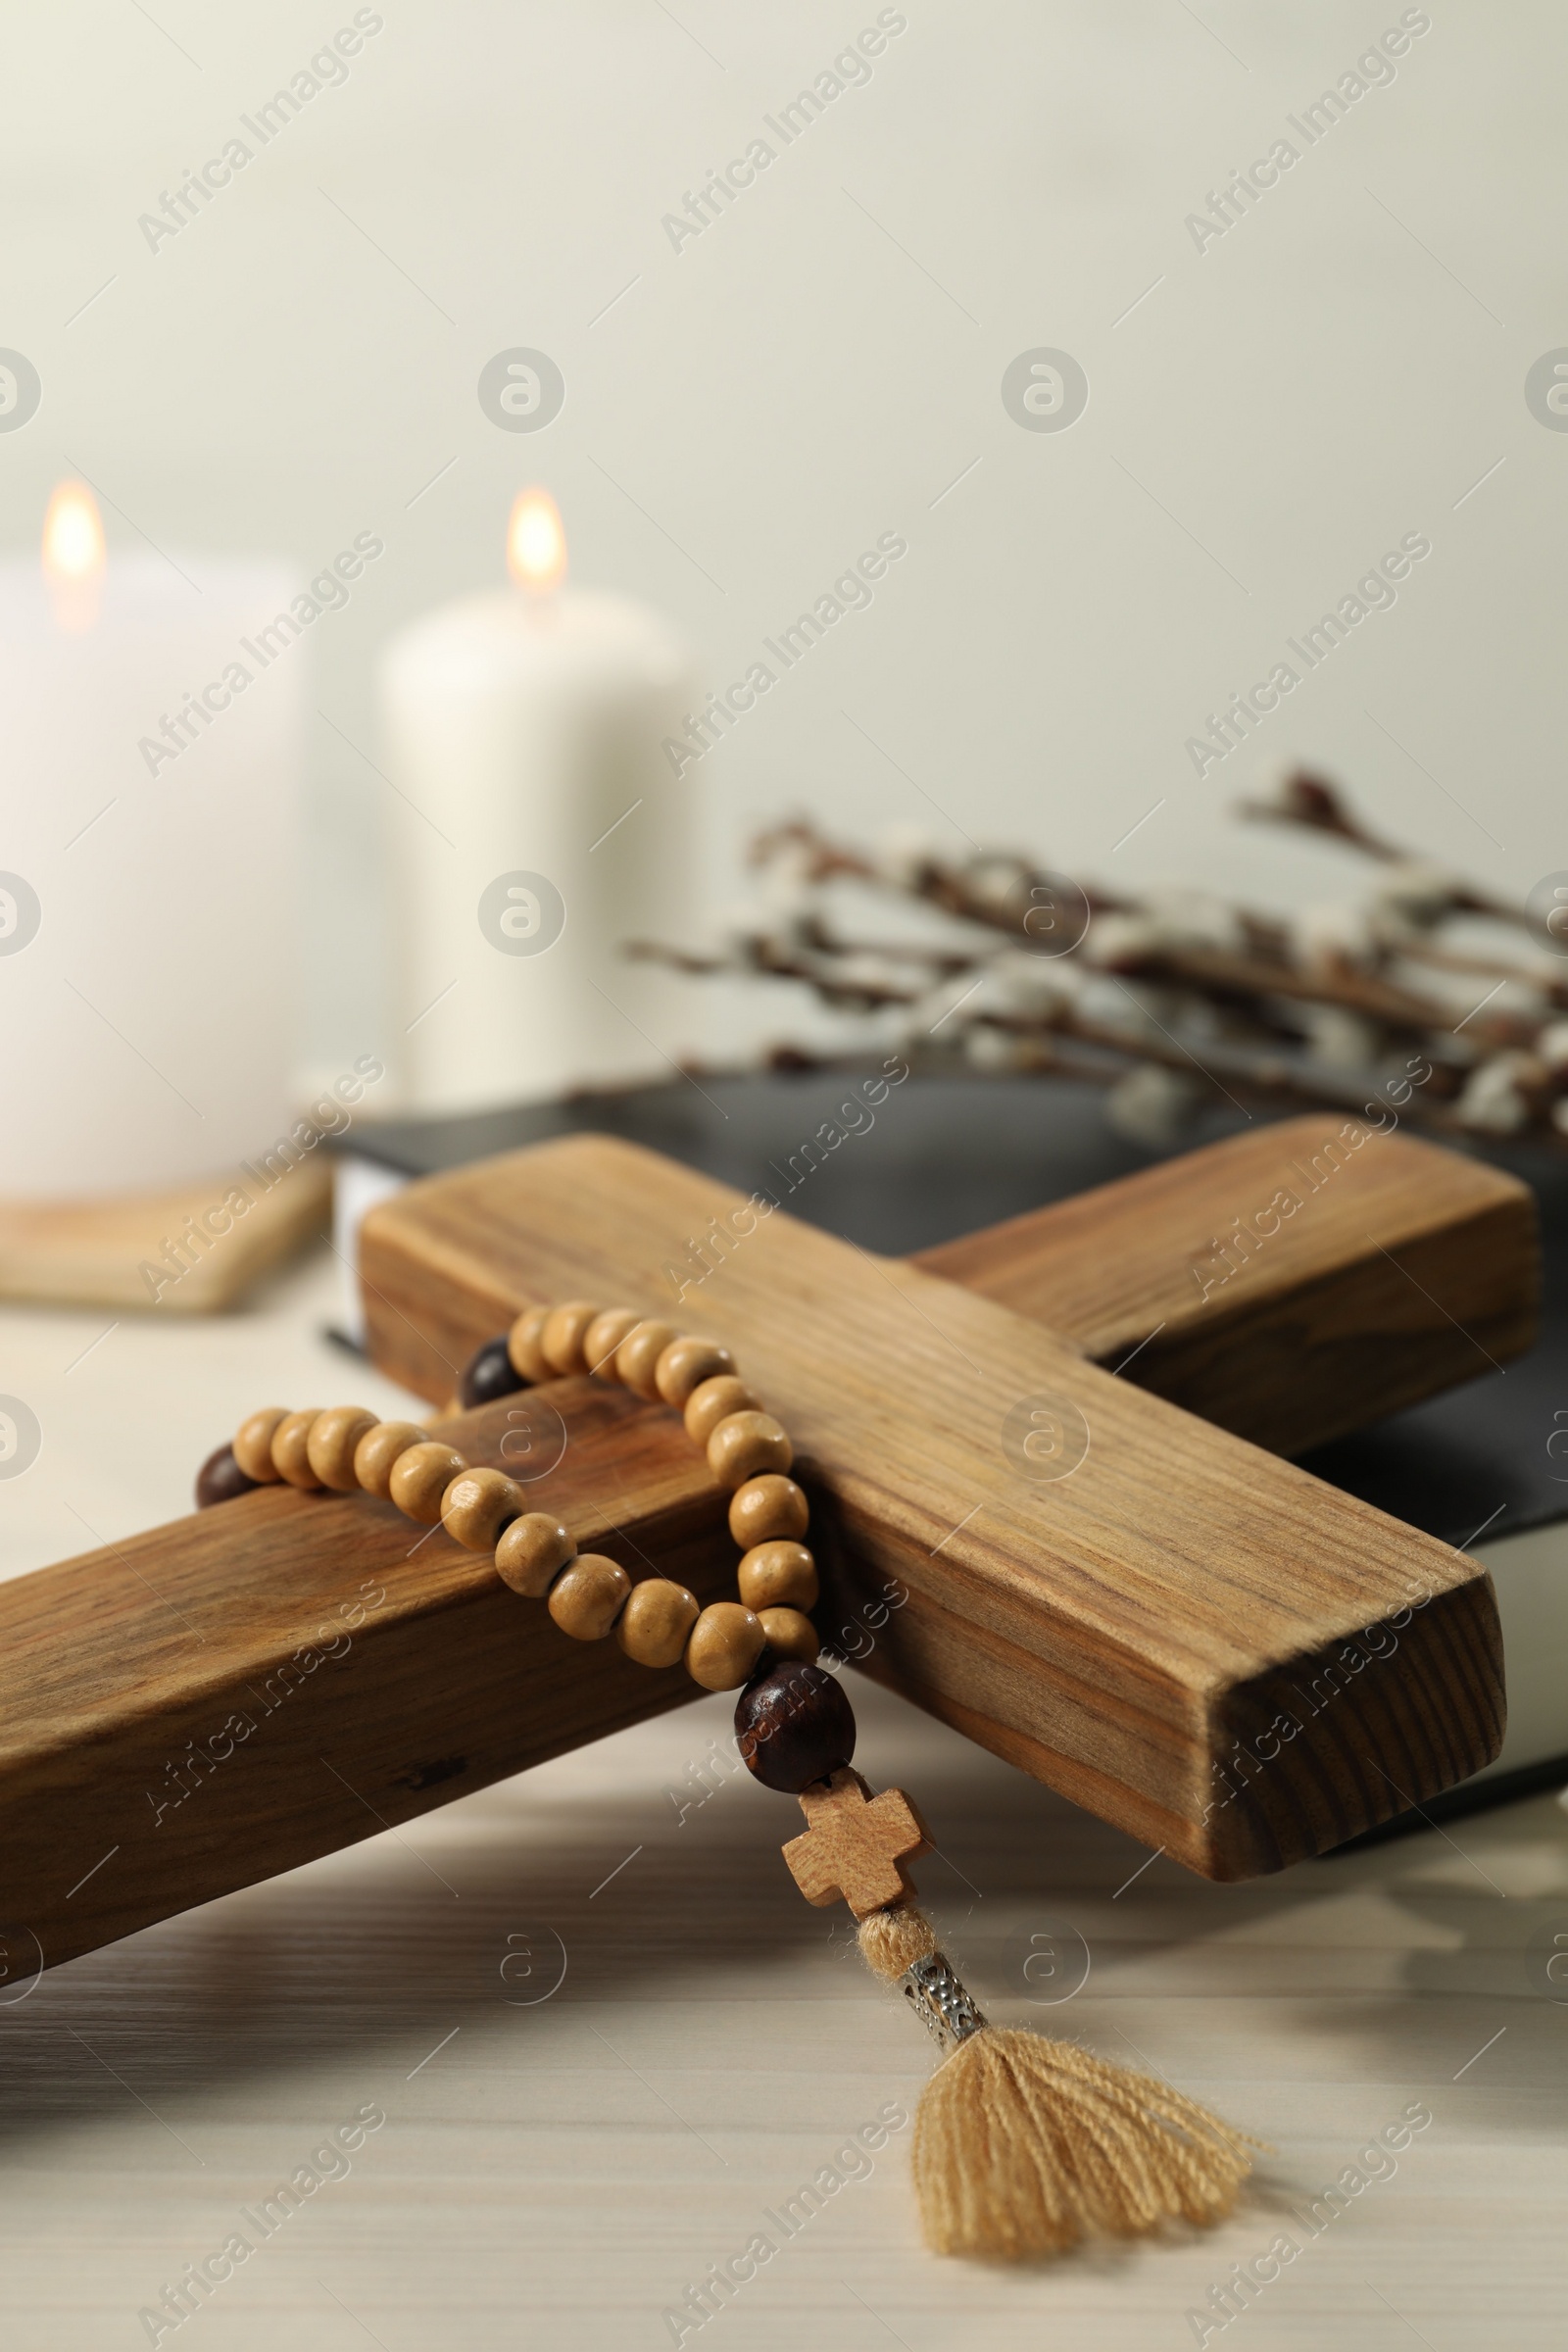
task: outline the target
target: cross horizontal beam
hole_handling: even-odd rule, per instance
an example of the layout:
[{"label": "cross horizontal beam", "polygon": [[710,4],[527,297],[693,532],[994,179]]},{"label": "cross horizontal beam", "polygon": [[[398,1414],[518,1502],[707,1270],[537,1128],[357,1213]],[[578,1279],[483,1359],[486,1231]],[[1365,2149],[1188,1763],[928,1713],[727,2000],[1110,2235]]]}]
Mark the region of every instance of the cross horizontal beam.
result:
[{"label": "cross horizontal beam", "polygon": [[[50,1967],[160,1920],[378,1833],[554,1755],[700,1695],[683,1670],[648,1671],[612,1642],[574,1642],[502,1584],[489,1561],[375,1500],[273,1487],[0,1586],[0,1979],[9,1992],[38,1951]],[[555,1385],[550,1409],[570,1424],[570,1446],[531,1492],[592,1545],[646,1575],[649,1551],[706,1601],[732,1593],[734,1553],[719,1498],[673,1416],[618,1391],[578,1380]],[[515,1470],[514,1430],[505,1401],[439,1426],[472,1462]],[[635,1526],[620,1528],[616,1495],[635,1493]]]},{"label": "cross horizontal beam", "polygon": [[917,1254],[913,1262],[1045,1324],[1097,1361],[1251,1443],[1296,1455],[1503,1364],[1533,1344],[1539,1327],[1540,1248],[1535,1199],[1528,1187],[1499,1170],[1413,1138],[1322,1112],[1265,1126]]}]

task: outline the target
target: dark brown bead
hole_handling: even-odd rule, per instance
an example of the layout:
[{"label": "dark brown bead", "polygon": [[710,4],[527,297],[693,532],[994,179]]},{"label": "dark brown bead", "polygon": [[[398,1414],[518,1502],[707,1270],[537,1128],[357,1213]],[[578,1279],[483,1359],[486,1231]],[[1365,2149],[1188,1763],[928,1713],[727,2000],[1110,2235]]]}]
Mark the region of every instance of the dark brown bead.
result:
[{"label": "dark brown bead", "polygon": [[209,1454],[198,1472],[194,1493],[196,1508],[201,1510],[257,1490],[259,1483],[246,1475],[235,1459],[231,1444],[226,1443]]},{"label": "dark brown bead", "polygon": [[459,1397],[464,1409],[470,1409],[523,1388],[526,1384],[512,1363],[509,1351],[509,1335],[504,1334],[482,1345],[466,1365],[460,1379]]},{"label": "dark brown bead", "polygon": [[777,1791],[795,1794],[852,1760],[857,1738],[853,1709],[838,1680],[820,1667],[790,1658],[753,1680],[743,1689],[734,1721],[739,1751],[754,1777]]}]

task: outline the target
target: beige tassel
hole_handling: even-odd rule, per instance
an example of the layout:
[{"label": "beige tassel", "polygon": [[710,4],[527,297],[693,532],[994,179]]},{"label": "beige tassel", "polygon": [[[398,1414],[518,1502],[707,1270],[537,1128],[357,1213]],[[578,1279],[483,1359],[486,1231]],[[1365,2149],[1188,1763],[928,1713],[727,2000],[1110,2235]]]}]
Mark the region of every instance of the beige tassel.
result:
[{"label": "beige tassel", "polygon": [[1160,2081],[1105,2063],[1078,2045],[987,2024],[943,1957],[929,1921],[907,1902],[873,1914],[859,1923],[860,1951],[875,1975],[902,1987],[948,2054],[926,2087],[916,2117],[912,2164],[926,2241],[935,2253],[1015,2260],[1062,2251],[1089,2234],[1126,2236],[1148,2233],[1176,2219],[1210,2226],[1228,2215],[1252,2163],[1247,2150],[1260,2145]]}]

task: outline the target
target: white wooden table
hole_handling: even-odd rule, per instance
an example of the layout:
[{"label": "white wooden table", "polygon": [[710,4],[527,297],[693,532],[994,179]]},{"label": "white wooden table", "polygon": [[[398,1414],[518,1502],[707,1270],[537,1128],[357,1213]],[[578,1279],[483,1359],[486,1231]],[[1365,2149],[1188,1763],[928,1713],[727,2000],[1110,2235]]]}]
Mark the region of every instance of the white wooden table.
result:
[{"label": "white wooden table", "polygon": [[[674,2340],[663,2312],[747,2241],[891,2099],[910,2110],[930,2065],[924,2035],[858,1965],[843,1915],[803,1905],[776,1851],[799,1825],[794,1805],[750,1784],[728,1746],[731,1703],[716,1696],[45,1976],[0,2012],[0,2297],[6,2352],[105,2352],[150,2340],[138,2313],[239,2231],[256,2249],[165,2342],[221,2352],[624,2352]],[[1237,1888],[1202,1885],[857,1678],[863,1770],[914,1791],[941,1844],[919,1876],[956,1959],[993,2016],[1077,2034],[1107,2055],[1156,2068],[1275,2146],[1241,2216],[1216,2233],[1012,2272],[932,2261],[917,2242],[904,2130],[685,2343],[759,2351],[1130,2351],[1198,2341],[1187,2313],[1284,2231],[1302,2249],[1221,2337],[1251,2352],[1557,2349],[1568,2334],[1568,2009],[1545,1996],[1542,1944],[1568,1927],[1568,1819],[1547,1797]],[[325,1255],[277,1283],[250,1313],[185,1327],[6,1310],[1,1384],[39,1413],[44,1452],[26,1476],[0,1484],[0,1557],[11,1574],[179,1512],[197,1460],[259,1399],[407,1401],[319,1340],[334,1279]],[[1315,2239],[1294,2216],[1413,2101],[1434,2120]],[[386,2118],[350,2156],[329,2155],[266,2235],[246,2218],[365,2109]]]}]

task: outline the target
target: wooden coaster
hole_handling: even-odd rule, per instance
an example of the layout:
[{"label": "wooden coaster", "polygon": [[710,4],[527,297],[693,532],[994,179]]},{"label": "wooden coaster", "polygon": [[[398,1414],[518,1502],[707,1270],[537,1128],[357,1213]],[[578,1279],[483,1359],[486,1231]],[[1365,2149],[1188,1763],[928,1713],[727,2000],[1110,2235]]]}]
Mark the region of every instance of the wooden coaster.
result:
[{"label": "wooden coaster", "polygon": [[264,1271],[326,1226],[332,1176],[325,1159],[306,1159],[264,1190],[254,1171],[237,1169],[169,1193],[112,1197],[78,1201],[0,1201],[0,1298],[180,1313],[218,1312],[235,1301]]}]

